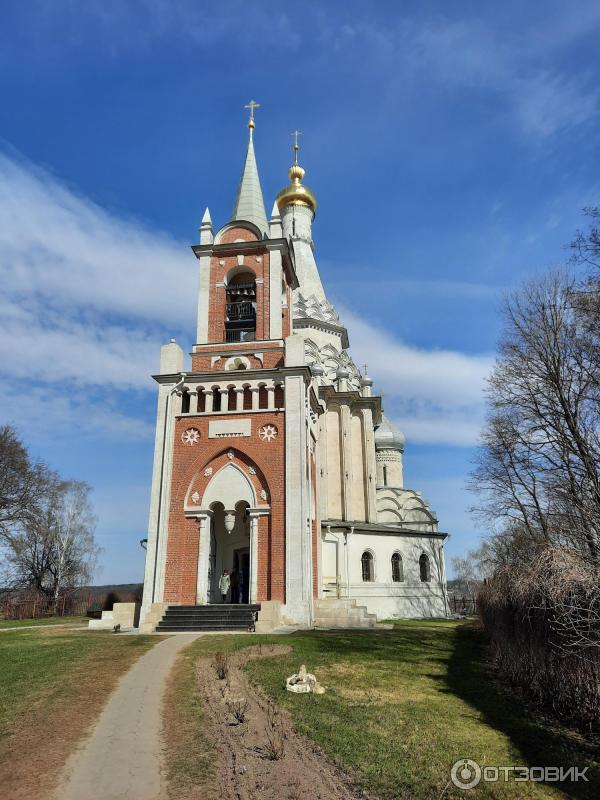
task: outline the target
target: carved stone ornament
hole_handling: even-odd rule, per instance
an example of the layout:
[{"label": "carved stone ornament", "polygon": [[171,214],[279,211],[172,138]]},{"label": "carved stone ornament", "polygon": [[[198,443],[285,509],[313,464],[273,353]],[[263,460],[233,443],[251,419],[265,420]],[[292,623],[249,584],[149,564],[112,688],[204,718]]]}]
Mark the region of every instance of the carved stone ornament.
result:
[{"label": "carved stone ornament", "polygon": [[196,491],[191,495],[191,499],[194,504],[198,504],[200,500],[200,496],[198,492]]},{"label": "carved stone ornament", "polygon": [[254,475],[256,475],[256,470],[253,466],[249,466],[248,469],[249,474]]},{"label": "carved stone ornament", "polygon": [[278,434],[277,428],[273,425],[266,425],[259,429],[259,435],[262,440],[270,442],[276,438]]},{"label": "carved stone ornament", "polygon": [[207,467],[204,471],[204,476],[206,477],[210,477],[213,473],[213,468],[211,467]]},{"label": "carved stone ornament", "polygon": [[233,460],[234,458],[234,452],[230,450],[230,451],[227,452],[227,455],[228,459]]},{"label": "carved stone ornament", "polygon": [[181,437],[184,444],[191,446],[195,445],[200,439],[200,432],[195,428],[189,428],[185,430]]},{"label": "carved stone ornament", "polygon": [[266,501],[268,496],[266,490],[262,489],[260,492],[260,498],[264,501]]}]

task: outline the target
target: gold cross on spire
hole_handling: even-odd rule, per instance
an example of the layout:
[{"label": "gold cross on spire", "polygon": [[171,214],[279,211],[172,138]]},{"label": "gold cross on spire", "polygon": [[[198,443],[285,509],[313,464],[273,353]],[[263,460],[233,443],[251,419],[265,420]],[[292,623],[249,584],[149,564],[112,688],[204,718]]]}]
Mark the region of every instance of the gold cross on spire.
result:
[{"label": "gold cross on spire", "polygon": [[254,110],[260,107],[260,104],[251,99],[249,103],[243,107],[250,110],[250,119],[249,117],[248,127],[252,129],[255,127],[254,118]]},{"label": "gold cross on spire", "polygon": [[295,158],[294,163],[297,164],[298,162],[298,152],[299,148],[298,137],[303,134],[300,130],[296,130],[289,135],[294,136],[294,148]]}]

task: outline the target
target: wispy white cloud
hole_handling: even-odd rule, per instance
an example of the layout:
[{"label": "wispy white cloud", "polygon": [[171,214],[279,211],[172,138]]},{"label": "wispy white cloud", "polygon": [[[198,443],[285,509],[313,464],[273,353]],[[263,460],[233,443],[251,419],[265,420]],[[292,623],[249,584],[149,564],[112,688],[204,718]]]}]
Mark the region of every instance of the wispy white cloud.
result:
[{"label": "wispy white cloud", "polygon": [[[184,329],[184,341],[192,339],[196,266],[188,248],[134,220],[108,213],[60,183],[48,173],[5,155],[0,155],[0,262],[4,268],[0,295],[0,357],[7,380],[0,394],[1,416],[14,421],[37,419],[37,425],[55,432],[84,420],[87,434],[131,438],[150,437],[152,432],[145,407],[141,415],[120,400],[132,390],[149,399],[152,386],[149,376],[157,367],[159,345],[175,330]],[[481,389],[492,359],[486,355],[474,356],[446,350],[434,351],[414,348],[379,330],[354,313],[343,314],[350,327],[356,362],[367,361],[379,387],[386,393],[386,406],[413,441],[471,445],[476,440],[482,405]]]},{"label": "wispy white cloud", "polygon": [[193,328],[194,303],[188,302],[195,292],[197,267],[188,247],[136,220],[109,213],[37,167],[5,152],[0,154],[0,262],[3,276],[0,288],[0,360],[5,381],[0,392],[0,412],[4,419],[56,433],[85,420],[86,434],[134,438],[151,436],[151,427],[122,411],[120,403],[110,402],[111,394],[133,389],[152,391],[151,373],[157,370],[160,343],[175,333],[189,336]]},{"label": "wispy white cloud", "polygon": [[349,329],[353,357],[358,364],[367,363],[371,374],[376,381],[376,387],[383,392],[386,412],[396,420],[409,440],[416,443],[430,443],[469,447],[477,443],[484,415],[484,402],[483,389],[494,360],[491,354],[472,355],[448,350],[427,350],[414,347],[399,341],[391,335],[349,311],[344,309],[343,318]]},{"label": "wispy white cloud", "polygon": [[370,21],[365,24],[346,25],[337,30],[331,29],[331,35],[340,50],[349,46],[368,49],[372,56],[368,63],[380,70],[387,64],[386,79],[393,87],[401,80],[404,87],[410,79],[420,89],[437,85],[456,91],[485,93],[495,98],[497,104],[511,114],[518,128],[532,139],[544,139],[563,129],[580,125],[597,116],[600,105],[600,94],[593,76],[580,70],[563,68],[555,53],[600,25],[600,13],[586,15],[585,24],[567,25],[561,30],[562,13],[547,21],[542,31],[526,27],[517,34],[491,26],[479,18],[450,19],[439,16],[403,18],[385,25]]}]

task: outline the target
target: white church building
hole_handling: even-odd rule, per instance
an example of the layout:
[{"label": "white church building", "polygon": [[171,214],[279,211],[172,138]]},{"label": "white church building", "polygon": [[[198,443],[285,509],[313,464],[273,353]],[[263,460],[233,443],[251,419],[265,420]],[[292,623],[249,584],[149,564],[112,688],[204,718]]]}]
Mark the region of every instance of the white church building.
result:
[{"label": "white church building", "polygon": [[[383,412],[381,397],[372,393],[373,380],[352,362],[347,329],[326,296],[316,260],[313,232],[317,203],[314,193],[303,183],[304,169],[299,165],[297,136],[288,184],[279,193],[267,220],[254,149],[254,107],[251,101],[247,153],[231,219],[215,230],[208,208],[202,220],[199,244],[193,247],[198,269],[197,329],[188,364],[181,347],[173,340],[161,349],[154,461],[141,625],[146,630],[161,628],[195,629],[202,618],[211,628],[240,627],[250,612],[260,631],[288,624],[300,627],[371,626],[384,619],[404,617],[445,617],[448,613],[444,559],[445,533],[439,532],[437,517],[418,492],[403,486],[404,436]],[[226,569],[231,583],[223,605],[219,580]]]}]

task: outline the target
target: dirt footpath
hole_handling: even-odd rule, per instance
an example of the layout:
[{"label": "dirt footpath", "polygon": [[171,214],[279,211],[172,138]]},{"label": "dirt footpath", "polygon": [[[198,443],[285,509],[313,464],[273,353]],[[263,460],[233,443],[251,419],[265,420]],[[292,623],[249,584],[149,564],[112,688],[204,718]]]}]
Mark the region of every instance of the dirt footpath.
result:
[{"label": "dirt footpath", "polygon": [[161,729],[161,716],[162,700],[167,677],[180,650],[190,644],[200,634],[179,634],[159,642],[138,660],[121,680],[101,714],[91,735],[70,758],[65,766],[61,783],[54,796],[54,800],[162,800],[166,795],[161,773],[162,752]]},{"label": "dirt footpath", "polygon": [[318,747],[307,739],[294,733],[288,714],[275,706],[259,689],[250,685],[242,669],[246,661],[290,653],[291,647],[276,645],[245,648],[228,659],[228,677],[220,679],[217,674],[214,657],[199,660],[196,669],[198,685],[205,706],[207,734],[215,743],[219,761],[218,775],[210,786],[203,786],[195,796],[203,800],[291,800],[348,800],[365,797],[351,786],[348,778],[329,761]]}]

